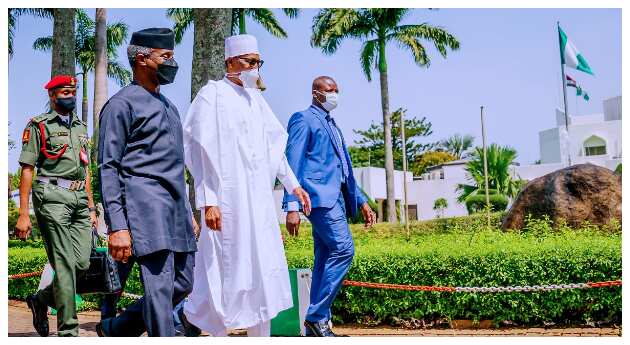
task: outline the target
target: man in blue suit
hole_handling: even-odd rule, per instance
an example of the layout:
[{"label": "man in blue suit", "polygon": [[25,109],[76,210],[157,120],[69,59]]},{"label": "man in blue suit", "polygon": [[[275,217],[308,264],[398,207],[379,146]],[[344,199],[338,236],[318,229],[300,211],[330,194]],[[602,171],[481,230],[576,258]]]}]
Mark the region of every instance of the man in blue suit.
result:
[{"label": "man in blue suit", "polygon": [[[354,246],[346,215],[355,216],[360,208],[365,220],[365,227],[373,226],[377,218],[369,206],[365,197],[354,179],[351,161],[341,131],[329,113],[337,106],[338,88],[336,82],[330,77],[323,76],[315,79],[312,86],[312,105],[307,109],[292,115],[288,124],[289,137],[286,150],[286,156],[290,165],[301,185],[311,197],[312,210],[308,218],[312,224],[315,255],[310,297],[310,304],[307,312],[305,324],[307,336],[335,336],[329,327],[331,305],[341,286],[344,277],[348,272],[354,253]],[[287,229],[291,235],[297,235],[299,227],[301,206],[295,196],[285,193],[283,208],[288,212],[286,221]]]}]

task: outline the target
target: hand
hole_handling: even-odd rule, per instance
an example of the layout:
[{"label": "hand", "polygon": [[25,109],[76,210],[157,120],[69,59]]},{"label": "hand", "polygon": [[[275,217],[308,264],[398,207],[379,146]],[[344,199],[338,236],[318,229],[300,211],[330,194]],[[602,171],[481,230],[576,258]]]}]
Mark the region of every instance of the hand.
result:
[{"label": "hand", "polygon": [[218,206],[210,206],[205,208],[205,220],[207,227],[215,231],[221,231],[222,224],[220,210]]},{"label": "hand", "polygon": [[198,239],[200,235],[200,227],[195,218],[193,214],[192,219],[192,225],[193,229],[196,239]]},{"label": "hand", "polygon": [[120,261],[127,263],[128,259],[131,255],[131,239],[130,235],[129,230],[119,230],[109,234],[108,243],[110,254],[115,260]]},{"label": "hand", "polygon": [[17,221],[15,228],[15,232],[18,237],[19,238],[24,241],[28,238],[31,232],[32,228],[30,217],[27,213],[23,214],[20,214]]},{"label": "hand", "polygon": [[89,213],[90,221],[92,228],[97,228],[98,223],[97,218],[96,211],[90,211]]},{"label": "hand", "polygon": [[292,236],[297,236],[299,231],[300,222],[301,222],[300,216],[298,211],[290,211],[287,213],[286,220],[286,226],[288,233]]},{"label": "hand", "polygon": [[310,198],[308,194],[303,188],[299,187],[298,187],[293,190],[293,194],[297,197],[299,201],[302,206],[303,212],[306,216],[310,215],[311,209],[311,203]]},{"label": "hand", "polygon": [[361,207],[361,211],[364,219],[365,221],[365,226],[366,228],[371,227],[376,223],[376,216],[370,207],[368,203],[364,203]]}]

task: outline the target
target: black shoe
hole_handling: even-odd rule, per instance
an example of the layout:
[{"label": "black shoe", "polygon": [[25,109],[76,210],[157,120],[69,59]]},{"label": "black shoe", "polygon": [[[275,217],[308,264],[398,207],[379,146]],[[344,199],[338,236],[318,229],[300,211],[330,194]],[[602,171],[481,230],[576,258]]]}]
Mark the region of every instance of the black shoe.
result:
[{"label": "black shoe", "polygon": [[[330,328],[328,321],[311,322],[306,320],[304,323],[306,330],[305,332],[306,336],[323,337],[337,337]],[[309,333],[310,330],[310,335]]]},{"label": "black shoe", "polygon": [[182,325],[184,329],[184,335],[187,337],[199,337],[201,334],[201,329],[189,322],[186,317],[184,313],[184,308],[180,308],[178,311],[178,316]]},{"label": "black shoe", "polygon": [[109,323],[111,322],[111,318],[107,318],[109,319],[102,319],[101,322],[97,323],[95,327],[96,332],[99,338],[100,337],[109,337],[111,336],[108,331],[106,333],[105,328],[109,327]]},{"label": "black shoe", "polygon": [[33,325],[38,334],[42,337],[47,337],[49,334],[49,326],[47,312],[47,305],[42,305],[37,299],[36,295],[32,295],[27,297],[26,301],[28,306],[32,313],[33,317]]}]

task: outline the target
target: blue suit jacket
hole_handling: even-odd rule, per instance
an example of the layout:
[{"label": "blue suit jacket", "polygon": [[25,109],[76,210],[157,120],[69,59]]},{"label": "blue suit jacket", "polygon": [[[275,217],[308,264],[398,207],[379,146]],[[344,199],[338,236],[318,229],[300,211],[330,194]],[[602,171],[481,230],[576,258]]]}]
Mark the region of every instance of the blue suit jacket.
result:
[{"label": "blue suit jacket", "polygon": [[[339,197],[339,193],[343,192],[348,214],[352,216],[356,215],[358,208],[367,200],[356,183],[353,175],[351,161],[342,134],[343,152],[338,152],[333,142],[333,129],[328,126],[325,117],[327,113],[319,107],[312,105],[308,109],[292,114],[288,124],[288,132],[289,136],[286,151],[286,156],[289,164],[303,188],[309,193],[313,208],[320,207],[332,208]],[[345,155],[349,168],[349,175],[346,182],[346,188],[342,188],[342,178],[341,155]],[[287,210],[287,202],[298,201],[295,196],[285,192],[282,209]]]}]

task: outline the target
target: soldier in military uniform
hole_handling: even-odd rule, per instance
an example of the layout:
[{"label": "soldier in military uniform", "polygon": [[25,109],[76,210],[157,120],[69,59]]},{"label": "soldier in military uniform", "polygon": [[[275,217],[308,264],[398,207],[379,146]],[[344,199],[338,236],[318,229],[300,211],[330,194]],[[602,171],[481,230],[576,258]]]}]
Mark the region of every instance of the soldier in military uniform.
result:
[{"label": "soldier in military uniform", "polygon": [[[79,325],[75,306],[76,277],[82,275],[88,269],[91,246],[92,227],[96,225],[96,215],[90,186],[87,127],[73,112],[76,102],[76,77],[61,75],[51,79],[45,86],[48,91],[51,110],[47,113],[32,118],[24,130],[22,138],[22,149],[19,161],[21,165],[20,204],[19,216],[16,226],[16,233],[19,238],[26,239],[30,234],[32,227],[29,216],[29,195],[32,185],[32,197],[34,209],[49,261],[55,271],[53,283],[44,289],[27,298],[27,303],[33,314],[33,324],[40,336],[47,336],[49,332],[47,313],[47,306],[57,309],[57,332],[59,336],[78,336]],[[37,177],[33,185],[34,168],[37,168]]]}]

